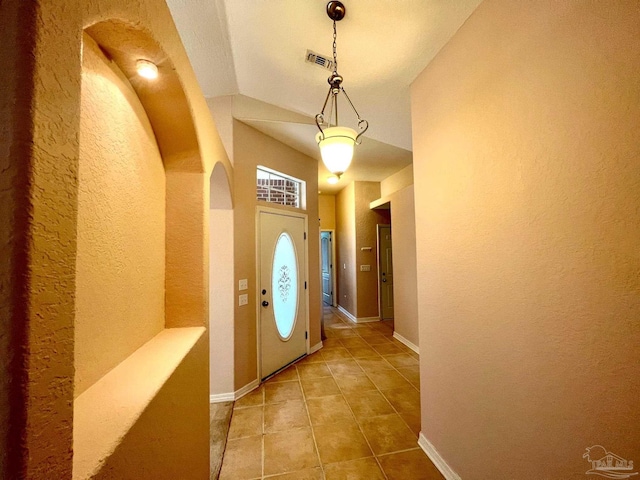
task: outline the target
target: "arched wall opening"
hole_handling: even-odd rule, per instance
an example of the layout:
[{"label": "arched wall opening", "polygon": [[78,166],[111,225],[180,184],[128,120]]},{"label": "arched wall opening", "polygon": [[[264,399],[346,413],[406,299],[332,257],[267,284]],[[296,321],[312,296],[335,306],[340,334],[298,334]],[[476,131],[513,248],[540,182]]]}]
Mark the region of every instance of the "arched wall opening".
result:
[{"label": "arched wall opening", "polygon": [[223,165],[219,163],[214,166],[210,179],[209,232],[209,308],[210,342],[210,402],[230,401],[234,399],[234,301],[235,297],[234,264],[234,230],[232,197],[227,174]]}]

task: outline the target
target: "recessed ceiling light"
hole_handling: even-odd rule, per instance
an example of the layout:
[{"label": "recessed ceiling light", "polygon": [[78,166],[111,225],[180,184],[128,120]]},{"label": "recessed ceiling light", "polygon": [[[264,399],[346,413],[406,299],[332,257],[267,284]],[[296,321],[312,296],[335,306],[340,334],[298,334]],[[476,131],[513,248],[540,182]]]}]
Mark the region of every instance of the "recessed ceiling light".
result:
[{"label": "recessed ceiling light", "polygon": [[143,77],[149,79],[156,79],[158,76],[158,69],[156,65],[152,62],[144,59],[139,59],[136,63],[136,69],[138,74]]},{"label": "recessed ceiling light", "polygon": [[330,185],[336,184],[338,183],[340,179],[339,178],[337,175],[332,175],[327,178],[327,183],[332,184]]}]

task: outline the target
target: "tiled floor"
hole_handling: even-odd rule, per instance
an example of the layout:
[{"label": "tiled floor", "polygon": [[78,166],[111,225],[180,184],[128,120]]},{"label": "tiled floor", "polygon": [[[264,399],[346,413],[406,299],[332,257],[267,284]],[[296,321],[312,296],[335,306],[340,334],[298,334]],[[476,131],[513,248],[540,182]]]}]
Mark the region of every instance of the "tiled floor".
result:
[{"label": "tiled floor", "polygon": [[272,479],[291,480],[358,480],[419,480],[444,479],[418,446],[417,439],[420,427],[419,376],[417,355],[392,337],[393,326],[386,322],[356,325],[342,319],[331,309],[325,309],[325,347],[279,374],[235,403],[220,479],[225,480]]}]

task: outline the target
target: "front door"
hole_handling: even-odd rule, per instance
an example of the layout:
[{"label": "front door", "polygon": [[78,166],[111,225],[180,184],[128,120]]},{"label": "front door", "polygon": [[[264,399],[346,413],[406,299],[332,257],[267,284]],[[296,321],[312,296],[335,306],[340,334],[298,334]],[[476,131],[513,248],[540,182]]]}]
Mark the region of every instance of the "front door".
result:
[{"label": "front door", "polygon": [[323,302],[328,305],[333,305],[332,262],[332,232],[328,231],[321,231],[321,260],[322,288]]},{"label": "front door", "polygon": [[382,320],[394,318],[393,287],[393,273],[391,227],[387,225],[378,225],[379,264],[380,300],[380,311]]},{"label": "front door", "polygon": [[279,213],[259,211],[259,301],[260,361],[261,379],[265,378],[302,356],[306,353],[307,310],[306,303],[306,273],[305,268],[306,258],[305,233],[306,217],[287,212]]}]

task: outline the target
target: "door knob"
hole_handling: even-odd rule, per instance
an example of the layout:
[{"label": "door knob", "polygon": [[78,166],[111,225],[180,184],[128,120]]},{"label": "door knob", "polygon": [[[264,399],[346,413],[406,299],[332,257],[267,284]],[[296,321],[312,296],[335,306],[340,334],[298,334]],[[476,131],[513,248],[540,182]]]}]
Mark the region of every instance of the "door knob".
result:
[{"label": "door knob", "polygon": [[263,301],[262,302],[262,306],[265,307],[269,306],[269,302],[265,300]]},{"label": "door knob", "polygon": [[383,277],[382,282],[386,282],[387,281],[385,277],[384,279]]}]

